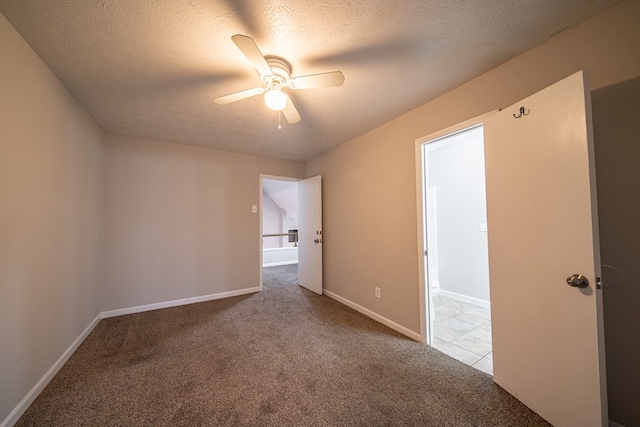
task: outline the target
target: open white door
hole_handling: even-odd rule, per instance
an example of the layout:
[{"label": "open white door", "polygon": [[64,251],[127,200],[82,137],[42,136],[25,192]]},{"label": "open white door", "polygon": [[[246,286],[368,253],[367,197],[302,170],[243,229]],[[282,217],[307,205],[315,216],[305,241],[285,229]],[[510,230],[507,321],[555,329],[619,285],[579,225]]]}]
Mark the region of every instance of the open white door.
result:
[{"label": "open white door", "polygon": [[300,285],[320,295],[323,293],[322,276],[322,189],[321,176],[316,176],[299,182],[298,183],[298,278]]},{"label": "open white door", "polygon": [[[602,307],[602,296],[596,279],[600,274],[590,97],[585,82],[583,72],[579,72],[496,114],[484,122],[485,140],[489,258],[490,270],[494,374],[494,381],[555,426],[602,426],[608,423],[607,414]],[[588,279],[588,286],[581,288],[569,286],[568,277],[579,273]]]}]

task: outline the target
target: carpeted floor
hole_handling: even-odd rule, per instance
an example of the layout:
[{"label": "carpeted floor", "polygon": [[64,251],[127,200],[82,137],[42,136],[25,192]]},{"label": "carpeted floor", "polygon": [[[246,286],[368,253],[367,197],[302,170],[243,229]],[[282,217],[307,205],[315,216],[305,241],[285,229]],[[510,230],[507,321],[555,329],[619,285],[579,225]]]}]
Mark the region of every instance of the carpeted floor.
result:
[{"label": "carpeted floor", "polygon": [[16,425],[59,426],[237,426],[547,426],[543,420],[493,383],[492,378],[425,345],[413,341],[329,298],[316,295],[296,285],[296,266],[265,268],[263,292],[255,294],[102,320],[19,421]]}]

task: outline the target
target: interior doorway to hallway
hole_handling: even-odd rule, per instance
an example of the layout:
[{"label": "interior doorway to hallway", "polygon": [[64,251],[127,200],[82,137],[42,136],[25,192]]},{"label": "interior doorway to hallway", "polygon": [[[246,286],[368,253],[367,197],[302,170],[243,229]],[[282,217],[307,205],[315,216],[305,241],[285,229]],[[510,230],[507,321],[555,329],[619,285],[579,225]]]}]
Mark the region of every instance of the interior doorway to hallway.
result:
[{"label": "interior doorway to hallway", "polygon": [[[263,290],[263,269],[276,266],[297,265],[297,284],[321,296],[323,292],[322,260],[323,244],[322,215],[322,177],[319,175],[301,180],[294,178],[260,175],[260,182],[260,290]],[[278,239],[274,242],[266,243],[267,239]]]},{"label": "interior doorway to hallway", "polygon": [[483,127],[480,125],[426,141],[422,145],[423,185],[423,216],[425,264],[427,343],[441,351],[467,364],[491,374],[493,370],[492,354],[487,229]]},{"label": "interior doorway to hallway", "polygon": [[298,248],[298,181],[293,179],[273,177],[262,177],[261,182],[261,219],[262,253],[261,260],[262,274],[261,287],[266,277],[270,277],[276,274],[286,274],[289,281],[297,282]]}]

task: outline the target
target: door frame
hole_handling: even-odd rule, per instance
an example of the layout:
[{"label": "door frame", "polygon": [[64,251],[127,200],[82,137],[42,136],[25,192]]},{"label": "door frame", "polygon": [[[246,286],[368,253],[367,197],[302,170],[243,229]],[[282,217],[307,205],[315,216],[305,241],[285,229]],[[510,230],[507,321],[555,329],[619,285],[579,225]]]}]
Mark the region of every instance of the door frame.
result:
[{"label": "door frame", "polygon": [[426,246],[426,199],[423,197],[425,189],[424,187],[426,167],[423,156],[423,146],[427,143],[483,124],[485,119],[500,110],[494,110],[489,112],[433,133],[415,140],[416,192],[417,226],[418,233],[417,245],[419,292],[419,310],[420,318],[419,341],[425,343],[432,341],[426,339],[432,332],[429,327],[428,317],[430,314],[428,311],[428,301],[430,290],[428,285],[427,274],[425,267],[426,260],[424,253]]},{"label": "door frame", "polygon": [[259,233],[257,241],[259,251],[259,291],[263,291],[263,236],[263,179],[267,179],[283,181],[298,182],[304,180],[301,178],[265,174],[259,174],[259,199],[258,203],[259,223]]}]

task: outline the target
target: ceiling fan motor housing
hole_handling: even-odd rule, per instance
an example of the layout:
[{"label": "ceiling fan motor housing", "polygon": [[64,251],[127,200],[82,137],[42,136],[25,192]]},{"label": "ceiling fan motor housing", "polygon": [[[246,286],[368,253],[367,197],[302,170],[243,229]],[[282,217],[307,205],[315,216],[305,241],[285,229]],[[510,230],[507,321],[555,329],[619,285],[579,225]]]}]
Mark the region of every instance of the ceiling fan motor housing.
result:
[{"label": "ceiling fan motor housing", "polygon": [[287,86],[291,75],[292,68],[290,63],[284,59],[276,56],[265,56],[266,61],[273,73],[272,75],[262,75],[261,77],[265,83],[269,88],[280,88],[284,86]]}]

